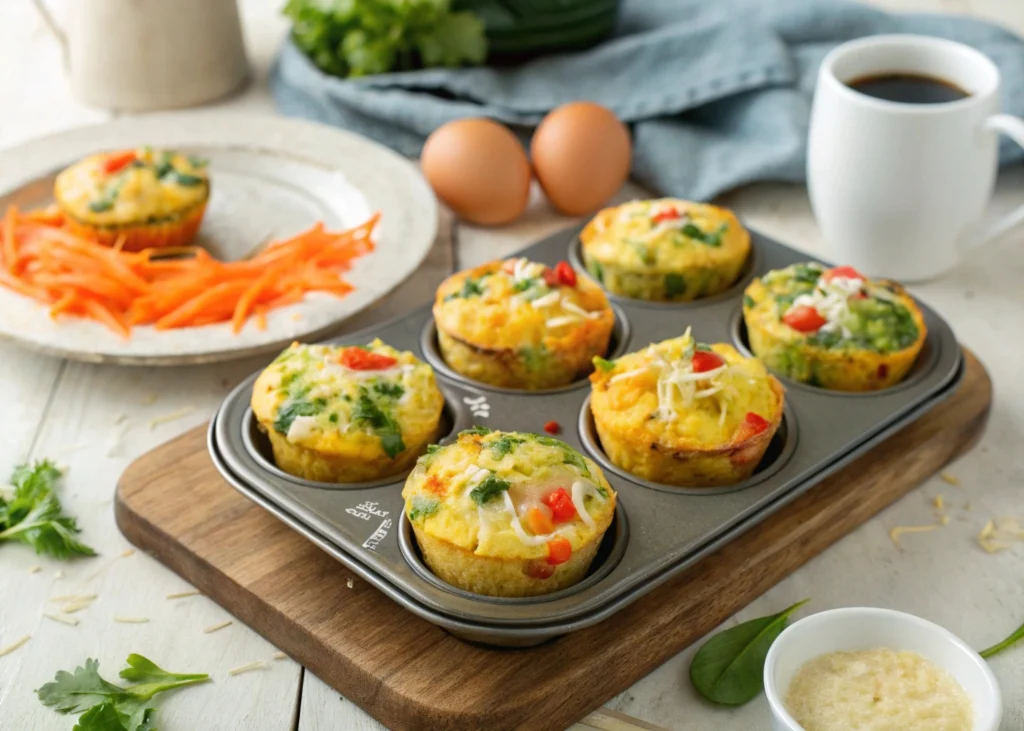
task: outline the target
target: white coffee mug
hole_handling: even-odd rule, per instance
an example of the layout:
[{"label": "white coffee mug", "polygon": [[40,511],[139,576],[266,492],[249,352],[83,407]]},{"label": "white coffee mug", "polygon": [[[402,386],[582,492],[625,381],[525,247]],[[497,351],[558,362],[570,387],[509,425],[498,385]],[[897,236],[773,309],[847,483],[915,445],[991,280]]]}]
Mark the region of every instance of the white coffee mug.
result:
[{"label": "white coffee mug", "polygon": [[66,21],[59,24],[49,12],[44,0],[33,0],[45,23],[63,47],[65,64],[74,96],[88,105],[124,111],[144,111],[192,106],[214,100],[239,88],[248,78],[249,71],[236,0],[73,0]]},{"label": "white coffee mug", "polygon": [[[994,63],[983,54],[967,46],[947,40],[913,35],[885,35],[864,38],[843,44],[828,54],[820,66],[811,115],[807,171],[811,203],[825,242],[827,259],[852,265],[866,274],[916,282],[939,275],[954,266],[968,249],[990,240],[1024,220],[1024,205],[993,224],[982,224],[983,213],[991,197],[997,173],[999,131],[1024,146],[1024,120],[1000,113],[1000,74]],[[855,80],[884,74],[907,74],[944,80],[969,94],[960,100],[931,104],[894,102],[869,96],[846,85]]]}]

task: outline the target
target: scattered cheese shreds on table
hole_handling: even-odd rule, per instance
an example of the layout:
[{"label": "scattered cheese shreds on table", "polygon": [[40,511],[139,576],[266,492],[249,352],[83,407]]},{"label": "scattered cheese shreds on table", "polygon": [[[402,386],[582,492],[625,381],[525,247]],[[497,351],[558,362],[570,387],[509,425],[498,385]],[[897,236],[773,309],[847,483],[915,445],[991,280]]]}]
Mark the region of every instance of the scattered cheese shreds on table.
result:
[{"label": "scattered cheese shreds on table", "polygon": [[166,597],[167,600],[175,600],[197,596],[201,596],[201,592],[198,590],[191,590],[187,591],[169,594]]},{"label": "scattered cheese shreds on table", "polygon": [[287,654],[283,652],[279,651],[274,653],[271,657],[271,659],[276,661],[279,660],[283,660],[288,658]]},{"label": "scattered cheese shreds on table", "polygon": [[300,302],[312,291],[343,297],[355,289],[341,277],[356,259],[373,251],[372,234],[380,218],[379,212],[352,229],[334,232],[325,230],[322,222],[288,239],[270,242],[253,256],[237,261],[219,261],[203,248],[190,246],[130,252],[104,246],[70,231],[60,211],[21,212],[11,205],[4,216],[0,246],[0,286],[44,304],[54,320],[69,315],[97,321],[127,340],[134,326],[152,325],[157,331],[230,322],[233,333],[239,333],[251,317],[262,319],[269,310]]},{"label": "scattered cheese shreds on table", "polygon": [[890,530],[889,535],[894,545],[898,548],[902,548],[899,538],[902,534],[930,532],[943,526],[943,523],[935,523],[935,524],[915,526],[896,526]]},{"label": "scattered cheese shreds on table", "polygon": [[134,624],[141,624],[150,622],[149,618],[143,617],[137,617],[115,616],[112,620],[119,623]]},{"label": "scattered cheese shreds on table", "polygon": [[935,508],[939,510],[944,510],[944,502],[941,494],[935,496],[933,503]]},{"label": "scattered cheese shreds on table", "polygon": [[202,631],[205,634],[210,634],[220,630],[229,626],[234,622],[231,621],[227,621],[204,628]]},{"label": "scattered cheese shreds on table", "polygon": [[96,597],[96,595],[88,595],[75,599],[73,599],[61,606],[60,611],[64,614],[72,614],[87,608],[92,604]]},{"label": "scattered cheese shreds on table", "polygon": [[171,412],[154,418],[149,421],[149,427],[151,430],[162,424],[171,422],[177,420],[194,412],[196,407],[190,406],[186,406]]},{"label": "scattered cheese shreds on table", "polygon": [[24,645],[31,639],[31,635],[24,635],[24,636],[12,643],[3,647],[0,647],[0,657],[10,654]]},{"label": "scattered cheese shreds on table", "polygon": [[79,622],[78,618],[50,612],[44,612],[43,616],[52,620],[71,626],[77,626]]},{"label": "scattered cheese shreds on table", "polygon": [[981,530],[976,540],[980,547],[988,553],[993,554],[1011,548],[1014,542],[1024,542],[1024,530],[1017,519],[1012,517],[1001,517],[993,520],[989,520]]},{"label": "scattered cheese shreds on table", "polygon": [[63,570],[57,570],[54,575],[54,579],[59,580],[64,578],[65,576]]},{"label": "scattered cheese shreds on table", "polygon": [[960,479],[948,472],[944,471],[940,473],[940,478],[947,483],[954,486],[960,486],[961,484]]},{"label": "scattered cheese shreds on table", "polygon": [[244,673],[264,668],[266,665],[265,661],[255,661],[246,665],[240,666],[232,669],[228,671],[229,676],[235,676]]},{"label": "scattered cheese shreds on table", "polygon": [[29,573],[33,574],[41,572],[43,567],[39,565],[36,565],[29,568]]}]

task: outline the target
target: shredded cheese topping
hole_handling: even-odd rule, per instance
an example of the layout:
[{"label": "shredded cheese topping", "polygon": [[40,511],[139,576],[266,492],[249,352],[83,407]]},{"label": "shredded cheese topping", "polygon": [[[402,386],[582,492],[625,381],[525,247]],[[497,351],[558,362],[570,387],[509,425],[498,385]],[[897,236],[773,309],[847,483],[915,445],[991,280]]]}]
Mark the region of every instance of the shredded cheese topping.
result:
[{"label": "shredded cheese topping", "polygon": [[809,294],[802,294],[793,301],[793,307],[807,306],[816,310],[828,322],[820,328],[824,332],[841,332],[844,337],[851,337],[852,333],[845,324],[851,315],[849,300],[851,296],[860,292],[864,285],[864,280],[858,277],[834,277],[828,280],[823,276],[818,279],[813,291]]}]

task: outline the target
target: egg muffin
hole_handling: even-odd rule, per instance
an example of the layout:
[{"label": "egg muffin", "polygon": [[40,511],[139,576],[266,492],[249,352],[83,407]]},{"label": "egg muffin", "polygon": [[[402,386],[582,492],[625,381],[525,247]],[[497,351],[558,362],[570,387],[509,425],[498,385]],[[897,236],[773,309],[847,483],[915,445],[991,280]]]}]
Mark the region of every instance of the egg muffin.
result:
[{"label": "egg muffin", "polygon": [[210,185],[204,160],[172,151],[143,148],[91,155],[63,170],[55,179],[54,196],[71,229],[83,236],[112,247],[122,238],[121,248],[129,251],[184,245],[194,238],[200,227],[210,193]]},{"label": "egg muffin", "polygon": [[428,444],[438,438],[444,399],[436,384],[432,368],[409,352],[396,350],[377,339],[367,346],[291,345],[255,380],[250,404],[261,429],[268,435],[277,467],[293,475],[322,482],[360,482],[394,475],[409,469]]},{"label": "egg muffin", "polygon": [[752,475],[783,419],[784,393],[782,386],[757,359],[744,357],[728,344],[707,345],[695,341],[688,330],[683,336],[657,343],[613,361],[597,360],[597,370],[591,375],[592,389],[590,405],[600,442],[611,463],[630,473],[651,481],[674,486],[704,487],[734,484]]},{"label": "egg muffin", "polygon": [[600,211],[580,233],[582,257],[588,272],[611,293],[632,298],[657,301],[688,301],[721,293],[736,281],[750,253],[750,236],[731,211],[711,205],[676,199],[664,199],[635,201]]},{"label": "egg muffin", "polygon": [[914,301],[900,285],[889,281],[868,279],[851,267],[843,266],[830,269],[816,263],[800,263],[768,273],[752,282],[745,291],[743,311],[751,350],[773,370],[796,381],[837,391],[864,392],[890,387],[902,380],[913,365],[923,346],[927,333],[922,314]]},{"label": "egg muffin", "polygon": [[441,353],[450,367],[466,377],[495,386],[535,390],[565,385],[590,373],[592,356],[606,354],[614,322],[614,314],[603,291],[585,278],[578,277],[570,265],[563,261],[553,268],[522,258],[494,261],[449,277],[438,289],[433,310]]},{"label": "egg muffin", "polygon": [[467,591],[492,596],[521,597],[545,594],[577,584],[584,578],[614,517],[616,496],[598,466],[565,443],[551,437],[524,433],[491,431],[481,426],[460,433],[456,442],[444,447],[432,445],[409,476],[402,492],[406,513],[427,566],[443,581]]}]

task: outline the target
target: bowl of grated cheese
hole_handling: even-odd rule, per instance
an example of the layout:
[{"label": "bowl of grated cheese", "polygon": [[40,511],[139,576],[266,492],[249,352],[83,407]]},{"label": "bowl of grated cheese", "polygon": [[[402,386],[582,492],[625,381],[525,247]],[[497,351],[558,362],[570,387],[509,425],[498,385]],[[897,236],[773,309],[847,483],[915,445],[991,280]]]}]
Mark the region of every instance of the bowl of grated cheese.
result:
[{"label": "bowl of grated cheese", "polygon": [[998,731],[1002,712],[1001,692],[997,680],[985,660],[959,638],[938,625],[910,614],[879,608],[843,608],[818,613],[798,621],[784,631],[772,645],[764,666],[764,684],[775,731],[837,731],[855,728],[867,731]]}]

